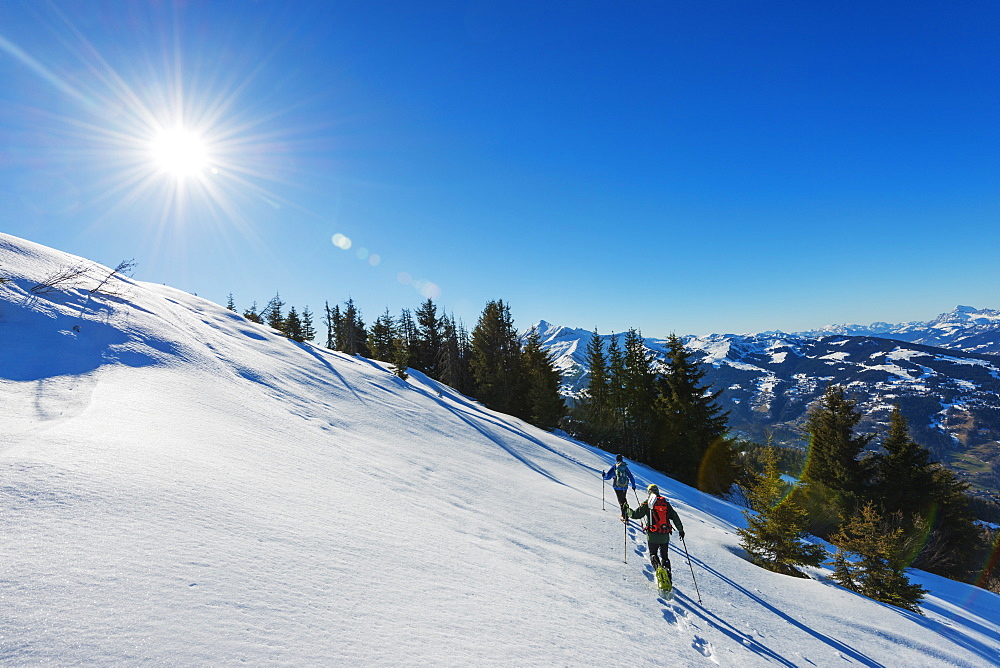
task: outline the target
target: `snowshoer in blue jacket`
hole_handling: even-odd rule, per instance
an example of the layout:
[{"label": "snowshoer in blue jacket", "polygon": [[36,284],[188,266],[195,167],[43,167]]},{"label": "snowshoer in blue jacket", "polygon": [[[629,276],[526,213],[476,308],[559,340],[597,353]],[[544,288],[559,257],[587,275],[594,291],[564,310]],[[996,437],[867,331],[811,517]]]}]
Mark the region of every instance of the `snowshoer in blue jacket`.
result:
[{"label": "snowshoer in blue jacket", "polygon": [[622,515],[622,521],[627,523],[627,517],[628,509],[626,491],[630,485],[634,492],[636,488],[634,478],[627,465],[623,460],[623,456],[620,454],[616,456],[616,463],[602,476],[606,480],[612,480],[612,486],[618,499]]}]

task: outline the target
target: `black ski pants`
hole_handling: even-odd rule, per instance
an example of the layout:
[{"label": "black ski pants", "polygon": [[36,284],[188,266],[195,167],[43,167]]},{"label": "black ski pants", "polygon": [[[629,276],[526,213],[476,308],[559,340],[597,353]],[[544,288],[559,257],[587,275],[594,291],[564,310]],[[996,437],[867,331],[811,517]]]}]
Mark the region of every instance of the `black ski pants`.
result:
[{"label": "black ski pants", "polygon": [[622,514],[622,517],[627,519],[625,512],[625,508],[627,501],[627,494],[626,496],[627,489],[613,489],[615,491]]},{"label": "black ski pants", "polygon": [[668,553],[668,543],[648,543],[649,552],[651,564],[656,567],[658,563],[664,567],[669,573],[671,569]]}]

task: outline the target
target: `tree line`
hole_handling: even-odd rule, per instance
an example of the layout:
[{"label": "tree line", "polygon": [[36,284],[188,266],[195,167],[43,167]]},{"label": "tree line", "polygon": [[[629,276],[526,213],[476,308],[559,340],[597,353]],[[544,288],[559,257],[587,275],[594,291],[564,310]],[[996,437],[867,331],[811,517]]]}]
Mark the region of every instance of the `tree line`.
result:
[{"label": "tree line", "polygon": [[[386,362],[395,374],[406,380],[409,370],[419,372],[481,402],[489,408],[521,418],[544,429],[555,429],[567,411],[560,392],[561,377],[550,356],[542,347],[538,333],[533,330],[521,337],[515,327],[509,304],[500,299],[487,302],[472,332],[462,322],[441,309],[430,297],[413,311],[405,308],[395,316],[387,309],[369,325],[364,322],[361,311],[352,299],[333,306],[325,302],[320,325],[325,328],[325,348]],[[248,320],[272,327],[290,339],[300,342],[311,341],[324,332],[316,332],[313,313],[306,307],[300,312],[289,306],[277,294],[259,311],[255,302],[242,313]],[[229,295],[227,309],[237,311],[233,298]]]},{"label": "tree line", "polygon": [[777,464],[778,448],[765,447],[764,470],[752,474],[746,486],[752,512],[747,513],[748,527],[739,531],[742,544],[754,563],[777,572],[800,575],[799,566],[819,566],[826,553],[806,540],[809,534],[825,538],[839,548],[833,560],[833,579],[846,587],[878,600],[918,612],[924,589],[909,582],[904,570],[910,566],[995,590],[1000,586],[1000,571],[990,558],[996,533],[977,525],[965,484],[943,466],[932,461],[930,450],[914,441],[898,405],[893,408],[879,450],[868,447],[879,434],[856,431],[863,415],[842,386],[831,385],[809,412],[803,430],[809,444],[807,460],[796,483],[785,483]]},{"label": "tree line", "polygon": [[660,362],[644,345],[641,333],[631,328],[620,344],[618,335],[612,335],[606,348],[596,329],[587,344],[586,358],[590,371],[589,384],[574,408],[568,430],[577,437],[655,468],[682,482],[716,494],[726,493],[736,477],[736,452],[730,439],[726,437],[728,414],[716,404],[720,392],[712,392],[702,381],[704,373],[678,336],[671,334],[666,341],[667,357]]},{"label": "tree line", "polygon": [[[924,590],[908,581],[904,569],[909,566],[997,590],[1000,578],[995,556],[990,560],[997,532],[977,526],[965,484],[943,466],[932,461],[930,450],[914,441],[898,406],[893,411],[878,452],[869,447],[877,435],[856,432],[863,415],[841,386],[830,386],[808,414],[802,433],[809,445],[807,452],[736,439],[728,433],[728,415],[716,403],[720,393],[702,383],[704,373],[677,336],[668,337],[666,358],[658,361],[644,346],[641,334],[632,328],[622,338],[612,335],[606,345],[595,330],[586,349],[591,381],[574,408],[569,430],[580,438],[653,467],[682,482],[717,495],[741,495],[748,505],[747,528],[740,531],[741,541],[751,561],[776,572],[802,575],[798,567],[819,565],[826,556],[825,549],[808,541],[809,534],[827,539],[839,548],[832,562],[834,579],[845,586],[882,601],[916,611]],[[795,483],[786,482],[783,472],[794,472]]]},{"label": "tree line", "polygon": [[[471,332],[429,298],[414,311],[404,309],[395,317],[387,310],[368,327],[352,299],[338,306],[324,305],[325,346],[330,349],[383,361],[403,379],[408,369],[418,371],[494,408],[550,430],[561,424],[572,436],[655,468],[684,483],[721,496],[739,492],[748,506],[747,527],[738,533],[751,562],[788,575],[801,575],[800,567],[820,565],[826,551],[808,541],[809,534],[827,539],[839,548],[832,563],[834,580],[867,596],[918,612],[923,590],[906,579],[905,567],[912,566],[995,590],[1000,588],[1000,568],[990,556],[996,533],[976,525],[965,483],[931,458],[930,450],[914,441],[898,406],[894,409],[879,452],[868,448],[877,435],[856,433],[862,414],[841,386],[831,386],[809,412],[802,431],[809,444],[807,452],[737,439],[728,433],[728,414],[716,403],[720,393],[703,384],[704,373],[678,336],[667,337],[665,359],[659,360],[645,348],[641,334],[632,328],[621,338],[612,334],[607,346],[595,330],[585,349],[590,382],[570,411],[559,393],[561,377],[535,331],[519,337],[507,302],[489,301]],[[268,325],[297,341],[311,340],[317,335],[308,306],[299,313],[275,295],[260,312],[254,303],[243,316]],[[783,473],[794,473],[795,481],[789,483]]]}]

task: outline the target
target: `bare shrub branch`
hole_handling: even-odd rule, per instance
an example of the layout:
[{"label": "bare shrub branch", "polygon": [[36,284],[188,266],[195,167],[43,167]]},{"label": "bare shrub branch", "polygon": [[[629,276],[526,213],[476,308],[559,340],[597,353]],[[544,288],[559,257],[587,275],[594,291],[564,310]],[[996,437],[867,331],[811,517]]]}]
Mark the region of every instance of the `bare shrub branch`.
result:
[{"label": "bare shrub branch", "polygon": [[118,293],[109,291],[106,287],[113,277],[117,277],[126,276],[131,277],[131,273],[134,269],[137,262],[133,259],[128,260],[124,260],[101,280],[98,285],[89,291],[90,294],[98,293],[107,294],[113,296],[121,296]]},{"label": "bare shrub branch", "polygon": [[77,287],[80,281],[87,276],[89,270],[86,264],[81,263],[74,265],[62,267],[31,288],[31,292],[35,294],[47,294],[56,291],[62,291],[71,289]]}]

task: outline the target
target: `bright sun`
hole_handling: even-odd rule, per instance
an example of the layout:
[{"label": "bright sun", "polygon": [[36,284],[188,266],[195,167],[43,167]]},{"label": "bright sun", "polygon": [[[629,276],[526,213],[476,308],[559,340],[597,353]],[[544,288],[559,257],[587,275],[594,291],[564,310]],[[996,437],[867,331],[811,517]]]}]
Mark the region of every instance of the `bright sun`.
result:
[{"label": "bright sun", "polygon": [[209,156],[205,141],[198,134],[181,128],[161,132],[151,143],[151,151],[153,159],[160,170],[179,179],[197,176],[203,172],[209,163]]}]

